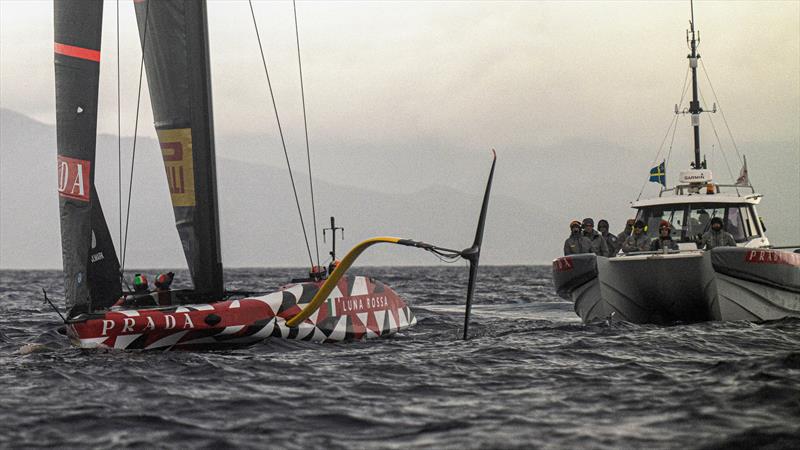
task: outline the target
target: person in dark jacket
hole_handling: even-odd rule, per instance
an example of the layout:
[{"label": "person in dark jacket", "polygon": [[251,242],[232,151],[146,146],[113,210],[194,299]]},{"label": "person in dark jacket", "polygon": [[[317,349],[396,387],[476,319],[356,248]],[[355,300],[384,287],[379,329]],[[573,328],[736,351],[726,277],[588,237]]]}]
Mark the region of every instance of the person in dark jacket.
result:
[{"label": "person in dark jacket", "polygon": [[594,222],[592,218],[585,218],[583,221],[583,234],[591,241],[591,252],[599,256],[608,256],[609,252],[606,242],[600,234],[594,228]]},{"label": "person in dark jacket", "polygon": [[703,234],[698,244],[698,248],[709,250],[717,247],[726,246],[737,246],[734,237],[729,233],[722,230],[723,222],[720,217],[713,217],[710,222],[712,228],[704,234]]},{"label": "person in dark jacket", "polygon": [[605,256],[611,257],[615,257],[621,246],[618,242],[618,238],[614,235],[609,232],[609,224],[607,220],[601,219],[598,223],[598,230],[602,237],[606,243],[608,252]]},{"label": "person in dark jacket", "polygon": [[581,223],[574,219],[570,224],[571,235],[565,240],[564,247],[564,254],[565,256],[573,254],[587,253],[591,253],[591,241],[581,234]]},{"label": "person in dark jacket", "polygon": [[622,251],[625,253],[648,251],[650,243],[649,240],[644,232],[645,225],[643,221],[639,220],[635,222],[631,235],[626,238],[622,245]]},{"label": "person in dark jacket", "polygon": [[671,225],[665,220],[661,220],[659,227],[659,236],[652,240],[649,250],[654,251],[679,250],[678,244],[671,238]]},{"label": "person in dark jacket", "polygon": [[636,219],[628,219],[625,226],[624,230],[620,233],[617,236],[620,247],[625,241],[632,233],[634,224]]}]

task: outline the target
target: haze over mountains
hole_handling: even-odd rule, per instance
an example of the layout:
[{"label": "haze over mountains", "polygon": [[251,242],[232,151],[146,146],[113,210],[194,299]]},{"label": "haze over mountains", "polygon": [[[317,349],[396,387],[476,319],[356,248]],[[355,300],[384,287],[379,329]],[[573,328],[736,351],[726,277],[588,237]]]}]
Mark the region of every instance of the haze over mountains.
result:
[{"label": "haze over mountains", "polygon": [[[2,110],[0,192],[0,268],[59,268],[61,263],[57,196],[55,192],[55,128],[8,110]],[[222,158],[217,162],[223,259],[227,266],[306,266],[308,259],[286,169]],[[481,198],[439,184],[426,187],[412,194],[391,194],[318,181],[315,185],[319,228],[329,225],[329,216],[336,215],[338,225],[345,227],[345,240],[337,242],[340,253],[364,238],[376,235],[390,235],[420,239],[455,248],[468,247],[472,240]],[[126,263],[127,267],[184,267],[185,263],[175,227],[158,145],[153,139],[139,138],[137,147]],[[520,232],[544,227],[556,219],[517,200],[495,194],[492,199],[484,256],[487,262],[506,263],[530,261],[533,247],[546,246],[544,236],[530,241],[531,235],[521,236]],[[117,138],[101,134],[98,139],[96,182],[109,226],[116,243],[118,234]],[[403,248],[378,248],[360,259],[364,264],[416,264],[437,263],[436,259],[424,252]],[[309,233],[312,233],[306,173],[296,171],[295,175]],[[486,152],[485,172],[471,174],[479,185],[484,185],[491,160]],[[128,160],[133,139],[125,138],[122,143],[124,158]],[[319,230],[321,258],[326,259],[330,236],[324,244]],[[127,191],[128,161],[123,163],[123,191]],[[520,242],[499,245],[507,236],[518,236]]]},{"label": "haze over mountains", "polygon": [[[599,144],[575,143],[528,152],[517,150],[499,151],[498,167],[489,212],[482,262],[486,264],[522,264],[545,263],[560,254],[569,219],[604,214],[616,232],[629,211],[628,204],[642,187],[630,181],[640,181],[648,162],[616,160],[613,153]],[[440,154],[430,156],[422,169],[412,156],[403,163],[371,168],[360,166],[354,172],[372,171],[373,177],[353,178],[346,168],[360,161],[341,161],[337,181],[315,180],[318,227],[328,226],[330,215],[336,216],[337,224],[345,227],[345,240],[336,243],[341,253],[362,239],[381,234],[412,238],[460,249],[471,243],[490,162],[488,148],[474,156],[485,162],[478,172],[456,155]],[[218,171],[223,260],[226,266],[307,266],[308,259],[286,169],[242,160],[249,152],[280,151],[272,136],[217,137],[217,150],[236,148],[233,158],[218,157]],[[55,160],[55,128],[5,108],[0,113],[0,268],[60,268],[61,264]],[[158,146],[153,138],[138,138],[126,262],[127,267],[186,267],[175,227]],[[800,218],[800,157],[795,144],[788,143],[750,157],[751,178],[766,198],[760,209],[774,243],[794,243]],[[119,234],[116,136],[98,136],[96,184],[115,243]],[[433,256],[419,250],[388,246],[369,251],[358,263],[365,265],[439,264]],[[292,153],[296,181],[314,254],[307,181],[304,157]],[[127,194],[131,138],[122,139],[123,205]],[[385,172],[387,180],[405,176],[409,182],[392,194],[392,182],[376,183]],[[329,247],[319,230],[321,260],[326,258]]]}]

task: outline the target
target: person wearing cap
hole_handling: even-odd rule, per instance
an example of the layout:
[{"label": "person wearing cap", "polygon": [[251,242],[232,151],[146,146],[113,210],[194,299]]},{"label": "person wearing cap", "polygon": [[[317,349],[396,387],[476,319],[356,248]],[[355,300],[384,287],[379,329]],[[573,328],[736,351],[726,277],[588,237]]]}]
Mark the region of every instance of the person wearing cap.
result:
[{"label": "person wearing cap", "polygon": [[698,248],[703,249],[710,250],[717,247],[730,246],[737,246],[733,235],[723,230],[723,220],[719,217],[712,217],[710,221],[711,227],[709,231],[703,234],[698,244]]},{"label": "person wearing cap", "polygon": [[628,219],[625,226],[624,230],[617,235],[617,238],[620,246],[627,238],[627,237],[631,235],[635,221],[635,219]]},{"label": "person wearing cap", "polygon": [[621,245],[620,245],[617,237],[609,232],[609,222],[605,219],[601,219],[598,223],[598,230],[601,236],[606,243],[608,252],[605,256],[612,257],[616,256],[616,255],[619,250]]},{"label": "person wearing cap", "polygon": [[585,218],[583,221],[583,233],[585,237],[591,241],[591,252],[599,256],[608,256],[609,252],[606,242],[601,235],[601,234],[594,230],[594,222],[592,218]]},{"label": "person wearing cap", "polygon": [[678,243],[672,240],[671,233],[672,228],[668,221],[662,219],[659,225],[659,235],[650,242],[650,251],[654,251],[679,250]]},{"label": "person wearing cap", "polygon": [[588,253],[592,253],[592,242],[581,233],[581,223],[574,219],[570,224],[571,235],[565,240],[564,247],[564,254],[565,256],[573,254]]},{"label": "person wearing cap", "polygon": [[649,240],[644,232],[645,223],[638,219],[633,226],[633,230],[630,236],[628,236],[622,245],[622,251],[625,253],[648,251],[650,244]]}]

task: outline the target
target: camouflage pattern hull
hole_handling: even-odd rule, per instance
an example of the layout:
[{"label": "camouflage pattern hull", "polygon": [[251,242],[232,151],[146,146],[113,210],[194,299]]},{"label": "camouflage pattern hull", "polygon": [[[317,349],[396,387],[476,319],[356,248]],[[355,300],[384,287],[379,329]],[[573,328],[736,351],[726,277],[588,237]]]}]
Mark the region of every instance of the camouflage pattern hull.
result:
[{"label": "camouflage pattern hull", "polygon": [[245,347],[269,338],[292,339],[315,342],[335,342],[386,337],[416,324],[416,318],[411,310],[395,291],[382,283],[362,276],[343,277],[323,305],[298,327],[288,327],[285,321],[298,313],[314,297],[322,282],[306,282],[287,285],[276,292],[265,295],[202,304],[137,308],[114,308],[102,313],[83,314],[69,321],[66,331],[73,345],[83,348],[107,348],[131,350],[209,350]]}]

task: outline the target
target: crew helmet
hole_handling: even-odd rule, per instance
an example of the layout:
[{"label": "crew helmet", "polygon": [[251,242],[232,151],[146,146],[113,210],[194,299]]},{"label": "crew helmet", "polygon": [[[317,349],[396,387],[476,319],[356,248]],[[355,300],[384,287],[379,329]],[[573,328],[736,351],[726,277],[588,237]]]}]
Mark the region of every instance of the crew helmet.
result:
[{"label": "crew helmet", "polygon": [[169,289],[173,281],[174,277],[174,272],[168,272],[166,273],[162,273],[158,275],[154,283],[156,288],[164,290]]},{"label": "crew helmet", "polygon": [[134,291],[144,291],[148,290],[149,286],[148,285],[148,281],[145,275],[139,274],[138,273],[134,275],[133,282]]}]

